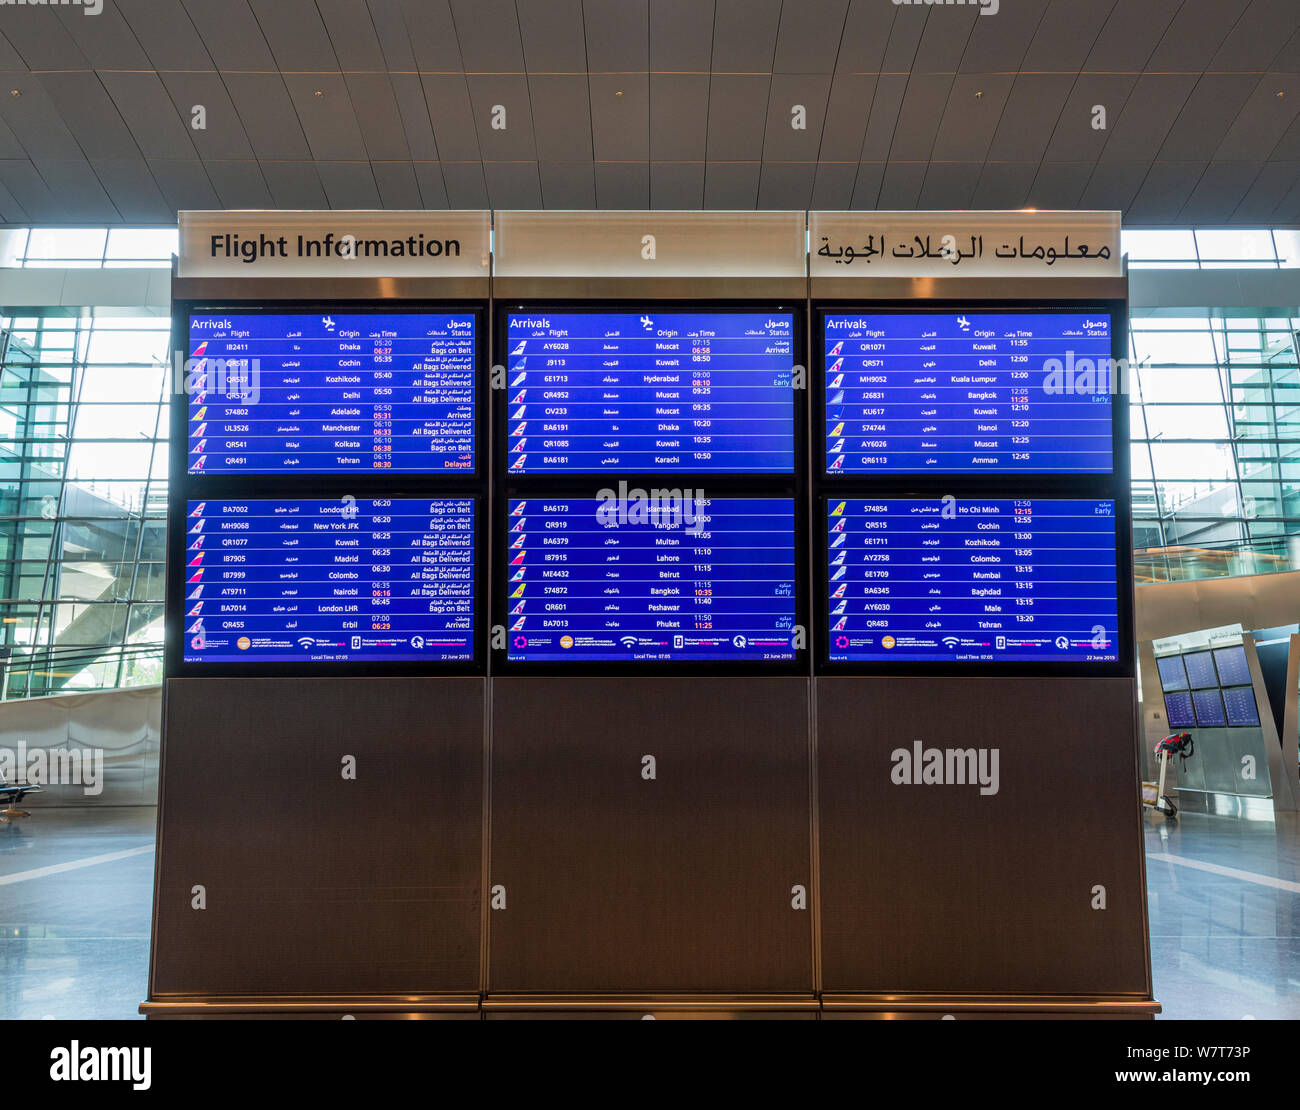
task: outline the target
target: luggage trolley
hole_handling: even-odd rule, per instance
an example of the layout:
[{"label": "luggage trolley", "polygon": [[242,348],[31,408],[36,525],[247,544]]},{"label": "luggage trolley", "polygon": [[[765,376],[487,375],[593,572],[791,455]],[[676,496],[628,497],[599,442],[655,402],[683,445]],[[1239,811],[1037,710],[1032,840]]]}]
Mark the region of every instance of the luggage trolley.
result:
[{"label": "luggage trolley", "polygon": [[1177,813],[1177,805],[1165,796],[1165,783],[1169,761],[1176,755],[1185,762],[1194,753],[1194,742],[1191,733],[1184,732],[1166,735],[1156,746],[1154,752],[1160,764],[1159,782],[1156,789],[1154,801],[1149,802],[1143,797],[1143,805],[1159,811],[1169,819],[1175,818]]}]

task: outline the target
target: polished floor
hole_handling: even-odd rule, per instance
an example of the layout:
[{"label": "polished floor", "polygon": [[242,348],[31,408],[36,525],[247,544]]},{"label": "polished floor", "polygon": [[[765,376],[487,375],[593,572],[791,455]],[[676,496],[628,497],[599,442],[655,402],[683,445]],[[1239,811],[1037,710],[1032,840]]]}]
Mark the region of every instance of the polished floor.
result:
[{"label": "polished floor", "polygon": [[[38,810],[31,818],[0,824],[0,1018],[132,1018],[145,995],[149,941],[155,810],[151,808]],[[1300,827],[1294,817],[1270,824],[1185,813],[1173,824],[1151,814],[1145,818],[1155,994],[1168,1018],[1300,1018]]]}]

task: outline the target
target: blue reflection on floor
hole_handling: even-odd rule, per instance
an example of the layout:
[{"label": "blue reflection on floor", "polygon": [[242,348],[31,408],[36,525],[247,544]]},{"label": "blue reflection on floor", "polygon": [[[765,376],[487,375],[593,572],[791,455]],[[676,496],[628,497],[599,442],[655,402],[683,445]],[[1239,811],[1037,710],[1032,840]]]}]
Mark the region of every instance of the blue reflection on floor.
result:
[{"label": "blue reflection on floor", "polygon": [[[153,845],[156,813],[153,808],[86,808],[36,811],[31,818],[0,824],[0,1018],[133,1018],[146,994],[154,855],[151,850],[48,875],[42,869]],[[1300,828],[1295,817],[1281,817],[1276,824],[1184,813],[1173,823],[1149,813],[1145,817],[1154,985],[1166,1018],[1300,1018]],[[1163,857],[1167,856],[1235,870],[1256,878],[1211,873]],[[1265,884],[1269,878],[1290,884],[1291,890]],[[5,877],[30,876],[6,884]]]}]

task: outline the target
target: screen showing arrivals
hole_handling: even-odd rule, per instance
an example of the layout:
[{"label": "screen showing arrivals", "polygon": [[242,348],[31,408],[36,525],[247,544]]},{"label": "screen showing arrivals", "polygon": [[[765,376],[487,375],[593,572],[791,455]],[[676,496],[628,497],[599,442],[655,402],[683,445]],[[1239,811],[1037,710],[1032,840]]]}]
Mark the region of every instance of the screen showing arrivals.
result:
[{"label": "screen showing arrivals", "polygon": [[1115,502],[1108,500],[994,500],[948,499],[830,500],[827,508],[829,659],[834,662],[940,661],[945,662],[1101,662],[1118,660]]},{"label": "screen showing arrivals", "polygon": [[190,474],[471,473],[475,465],[475,315],[468,313],[358,313],[323,311],[291,314],[211,313],[190,315],[186,387],[188,395],[188,459]]},{"label": "screen showing arrivals", "polygon": [[828,474],[885,473],[1111,473],[1113,466],[1110,380],[1111,320],[1108,313],[986,313],[954,311],[940,314],[890,313],[825,316],[821,340],[825,357],[824,458]]},{"label": "screen showing arrivals", "polygon": [[188,502],[185,522],[184,659],[186,663],[415,661],[437,663],[473,661],[475,503],[470,499],[359,499],[349,496],[327,500],[209,500]]},{"label": "screen showing arrivals", "polygon": [[648,309],[639,312],[512,312],[507,318],[507,468],[513,474],[595,473],[614,470],[624,473],[791,473],[794,465],[794,318],[789,312],[670,312]]},{"label": "screen showing arrivals", "polygon": [[618,499],[525,498],[508,502],[506,592],[509,661],[616,662],[787,661],[795,658],[794,504],[790,498],[709,498],[688,496],[692,491],[634,491]]}]

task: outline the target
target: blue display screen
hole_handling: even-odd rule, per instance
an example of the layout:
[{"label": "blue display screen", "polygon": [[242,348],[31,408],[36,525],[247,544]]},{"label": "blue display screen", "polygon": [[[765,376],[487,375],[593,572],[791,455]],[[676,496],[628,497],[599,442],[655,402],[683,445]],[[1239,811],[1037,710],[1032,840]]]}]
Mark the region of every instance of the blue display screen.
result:
[{"label": "blue display screen", "polygon": [[1204,651],[1183,656],[1188,678],[1189,685],[1193,690],[1219,686],[1219,679],[1214,664],[1211,652]]},{"label": "blue display screen", "polygon": [[308,314],[207,313],[190,315],[186,388],[188,395],[188,465],[190,474],[469,473],[474,471],[475,432],[474,314],[360,313]]},{"label": "blue display screen", "polygon": [[1252,682],[1244,647],[1236,645],[1230,647],[1215,649],[1213,653],[1218,672],[1220,684],[1225,686],[1248,685]]},{"label": "blue display screen", "polygon": [[1185,692],[1165,694],[1165,703],[1168,726],[1173,729],[1183,729],[1195,727],[1196,723],[1193,707],[1192,694]]},{"label": "blue display screen", "polygon": [[473,660],[475,593],[474,557],[475,505],[472,499],[357,499],[349,496],[331,500],[189,500],[185,522],[185,663],[414,661],[464,662]]},{"label": "blue display screen", "polygon": [[1109,313],[947,313],[941,314],[877,313],[826,315],[821,340],[825,357],[824,459],[827,473],[1110,473],[1113,467],[1110,377],[1111,321]]},{"label": "blue display screen", "polygon": [[784,661],[795,659],[795,529],[793,501],[788,498],[640,498],[640,490],[619,499],[526,498],[508,501],[506,592],[509,661],[617,662]]},{"label": "blue display screen", "polygon": [[1157,659],[1157,665],[1163,691],[1180,691],[1189,689],[1188,678],[1181,656],[1175,655]]},{"label": "blue display screen", "polygon": [[791,473],[794,465],[794,317],[789,313],[647,311],[510,313],[507,322],[507,468],[511,474],[624,472]]},{"label": "blue display screen", "polygon": [[832,500],[828,503],[828,657],[832,662],[887,661],[1068,661],[1101,662],[1118,660],[1115,503],[1110,500],[994,500],[948,499]]},{"label": "blue display screen", "polygon": [[1224,727],[1227,723],[1223,704],[1219,690],[1215,689],[1195,690],[1192,693],[1197,725],[1203,727]]},{"label": "blue display screen", "polygon": [[1223,689],[1222,693],[1228,725],[1235,727],[1259,726],[1260,722],[1253,688],[1248,686]]}]

